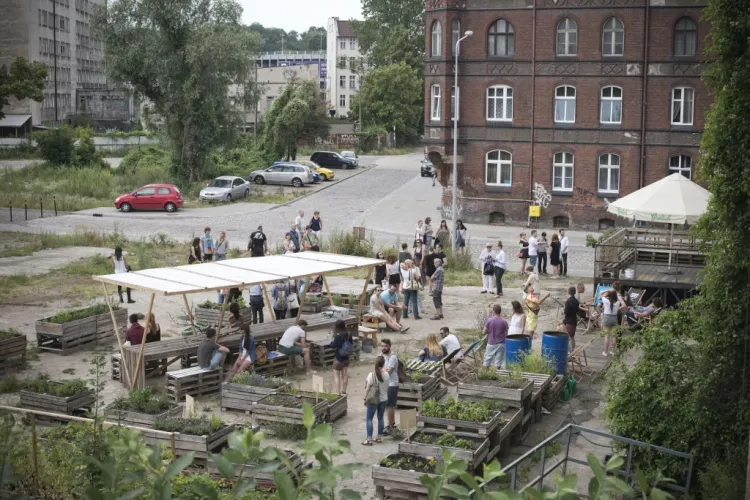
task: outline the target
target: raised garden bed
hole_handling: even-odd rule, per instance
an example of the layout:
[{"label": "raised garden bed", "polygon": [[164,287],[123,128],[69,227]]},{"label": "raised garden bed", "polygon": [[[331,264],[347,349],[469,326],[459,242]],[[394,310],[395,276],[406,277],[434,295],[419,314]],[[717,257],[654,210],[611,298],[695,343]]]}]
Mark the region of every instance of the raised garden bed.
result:
[{"label": "raised garden bed", "polygon": [[0,376],[14,372],[23,368],[26,360],[26,352],[27,340],[26,336],[14,330],[0,331]]},{"label": "raised garden bed", "polygon": [[313,296],[307,295],[304,302],[301,306],[302,312],[307,313],[317,313],[321,311],[326,307],[330,305],[330,299],[327,297],[317,296]]},{"label": "raised garden bed", "polygon": [[327,406],[325,414],[325,422],[332,423],[346,415],[348,407],[348,400],[346,394],[321,393],[317,393],[309,391],[296,391],[292,394],[311,398],[316,400],[323,400],[326,402]]},{"label": "raised garden bed", "polygon": [[447,389],[443,388],[438,377],[426,375],[420,372],[413,372],[406,369],[408,381],[399,384],[397,406],[400,408],[417,408],[421,405],[422,401],[432,399],[439,400],[447,393]]},{"label": "raised garden bed", "polygon": [[[194,321],[205,325],[212,326],[218,325],[222,310],[221,311],[222,305],[208,301],[198,305],[194,309]],[[250,323],[252,318],[250,309],[247,307],[240,307],[240,319],[244,322],[248,324]],[[230,316],[228,304],[225,309],[222,324],[224,325],[228,325]]]},{"label": "raised garden bed", "polygon": [[[44,350],[61,354],[67,355],[95,345],[108,344],[115,334],[110,313],[106,305],[98,304],[86,308],[58,313],[51,317],[36,321],[35,325],[38,347]],[[118,308],[113,311],[118,325],[123,331],[127,323],[128,313],[126,308]]]},{"label": "raised garden bed", "polygon": [[231,382],[224,382],[221,387],[221,404],[222,410],[238,410],[245,411],[248,415],[252,409],[252,404],[271,394],[275,394],[291,386],[291,382],[286,382],[282,380],[273,378],[267,378],[257,375],[252,375],[245,372],[234,377]]},{"label": "raised garden bed", "polygon": [[[252,470],[257,465],[252,463],[241,466],[237,466],[235,470],[235,476],[244,478],[253,479],[257,482],[257,489],[266,490],[276,490],[276,484],[274,476],[274,472],[261,472]],[[284,450],[292,467],[291,471],[285,463],[281,462],[279,468],[275,471],[289,475],[293,482],[301,473],[306,464],[304,464],[301,457],[291,450]],[[218,469],[212,461],[208,462],[208,470],[213,474],[219,474]]]},{"label": "raised garden bed", "polygon": [[152,427],[155,422],[181,416],[183,412],[183,406],[173,403],[167,395],[156,395],[150,388],[132,390],[128,395],[118,398],[107,406],[105,410],[105,416],[107,420],[125,425],[131,425],[143,427]]},{"label": "raised garden bed", "polygon": [[[225,424],[215,417],[211,419],[190,419],[174,418],[157,421],[153,428],[167,432],[174,432],[175,452],[178,457],[191,451],[195,453],[195,458],[200,460],[199,463],[205,463],[210,453],[217,453],[227,445],[228,437],[235,429],[235,424]],[[141,434],[150,444],[162,445],[171,451],[171,440],[169,435],[144,430]]]},{"label": "raised garden bed", "polygon": [[[533,387],[531,399],[531,409],[534,415],[534,421],[537,422],[541,421],[542,415],[542,395],[549,387],[552,381],[552,376],[548,374],[533,373],[527,372],[521,372],[521,376],[533,383]],[[502,376],[510,376],[512,372],[505,370],[498,370],[498,373]]]},{"label": "raised garden bed", "polygon": [[376,489],[376,497],[381,499],[388,498],[395,498],[426,499],[428,490],[420,481],[420,477],[426,475],[430,477],[436,477],[437,461],[419,456],[397,452],[389,455],[372,466],[372,476]]},{"label": "raised garden bed", "polygon": [[[463,400],[474,401],[481,399],[491,399],[503,401],[513,406],[523,408],[526,412],[531,410],[531,399],[534,383],[526,378],[519,378],[502,375],[494,369],[480,369],[473,381],[458,383],[458,397]],[[482,378],[485,372],[486,376],[496,378]]]},{"label": "raised garden bed", "polygon": [[287,394],[273,394],[265,397],[252,405],[252,415],[255,420],[259,422],[273,423],[283,423],[303,425],[303,404],[308,403],[312,408],[316,423],[324,421],[328,406],[327,400],[317,400],[313,398]]},{"label": "raised garden bed", "polygon": [[557,404],[560,399],[560,396],[567,382],[567,378],[562,375],[556,375],[551,381],[549,385],[543,393],[542,396],[542,405],[549,410],[553,409]]},{"label": "raised garden bed", "polygon": [[466,461],[470,468],[474,468],[483,462],[487,456],[490,448],[490,440],[486,438],[455,437],[452,433],[433,430],[424,429],[415,431],[406,439],[399,443],[398,449],[400,453],[415,455],[426,458],[442,458],[444,449],[448,451],[457,459]]},{"label": "raised garden bed", "polygon": [[20,391],[20,406],[24,408],[70,415],[79,415],[85,413],[95,401],[95,397],[84,381],[78,380],[72,380],[64,382],[51,382],[45,375],[41,374],[30,382],[27,388]]},{"label": "raised garden bed", "polygon": [[[331,340],[322,340],[318,341],[313,341],[309,342],[310,349],[311,363],[316,366],[325,367],[331,366],[335,360],[335,349],[327,346]],[[355,362],[360,359],[361,347],[362,342],[358,336],[353,336],[353,349],[349,358],[351,362]]]},{"label": "raised garden bed", "polygon": [[475,437],[488,437],[503,421],[502,412],[505,408],[494,405],[490,402],[459,402],[450,397],[445,403],[439,403],[433,400],[424,401],[418,411],[417,424],[419,428],[453,432],[457,435]]}]

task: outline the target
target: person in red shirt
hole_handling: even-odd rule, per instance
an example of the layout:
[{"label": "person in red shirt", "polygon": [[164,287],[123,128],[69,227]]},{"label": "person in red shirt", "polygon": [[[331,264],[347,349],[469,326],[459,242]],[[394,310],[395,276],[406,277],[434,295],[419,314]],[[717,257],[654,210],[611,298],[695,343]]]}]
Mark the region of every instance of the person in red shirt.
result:
[{"label": "person in red shirt", "polygon": [[126,340],[130,342],[131,345],[141,345],[144,332],[144,328],[138,321],[138,314],[131,314],[129,317],[130,325],[126,333]]}]

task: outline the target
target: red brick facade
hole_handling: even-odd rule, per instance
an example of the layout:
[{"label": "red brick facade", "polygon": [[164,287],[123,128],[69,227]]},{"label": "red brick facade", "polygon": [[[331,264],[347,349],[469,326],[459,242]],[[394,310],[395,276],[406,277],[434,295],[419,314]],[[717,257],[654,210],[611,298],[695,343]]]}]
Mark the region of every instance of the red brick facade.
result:
[{"label": "red brick facade", "polygon": [[[439,171],[444,188],[443,211],[450,213],[453,151],[451,104],[453,81],[453,20],[459,20],[461,36],[469,29],[474,35],[462,42],[459,69],[458,213],[468,221],[526,224],[535,184],[540,184],[551,197],[538,224],[596,228],[615,221],[605,210],[605,198],[613,201],[671,173],[670,163],[690,168],[693,176],[698,162],[699,144],[711,98],[701,80],[701,60],[709,28],[701,19],[702,5],[694,0],[613,0],[605,3],[592,0],[426,0],[425,123],[425,148]],[[492,57],[488,47],[489,28],[500,18],[512,24],[514,47],[512,55]],[[512,88],[512,119],[501,114],[502,121],[488,120],[488,87],[498,85]],[[505,176],[497,184],[487,183],[486,153],[497,150],[511,153],[509,185]],[[573,120],[555,122],[556,88],[563,86],[575,87]],[[560,46],[575,55],[558,55],[559,28],[566,18],[575,22],[575,51],[571,44]],[[560,160],[573,156],[573,171],[559,167],[557,189],[554,185],[553,161],[557,152]],[[619,160],[619,168],[607,170],[606,182],[600,187],[600,154],[606,162]],[[682,105],[681,124],[672,124],[673,94]],[[439,118],[433,117],[432,94],[434,85],[440,88]],[[616,122],[620,104],[619,123],[601,123],[602,105],[610,119]],[[436,21],[440,23],[440,34],[432,36]],[[433,39],[439,39],[440,49],[433,52]],[[615,100],[602,99],[602,91]],[[616,55],[604,55],[605,48]]]}]

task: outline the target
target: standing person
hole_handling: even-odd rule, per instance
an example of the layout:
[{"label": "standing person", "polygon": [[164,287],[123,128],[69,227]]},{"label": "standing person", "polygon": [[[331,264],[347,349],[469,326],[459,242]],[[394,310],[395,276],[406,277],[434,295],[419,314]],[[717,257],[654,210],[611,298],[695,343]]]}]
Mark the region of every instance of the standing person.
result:
[{"label": "standing person", "polygon": [[518,257],[521,263],[520,266],[520,272],[523,276],[526,268],[526,263],[529,257],[528,248],[529,244],[526,238],[526,232],[520,233],[519,248]]},{"label": "standing person", "polygon": [[522,335],[525,329],[526,323],[526,316],[524,313],[523,308],[520,302],[514,299],[511,303],[513,312],[510,323],[508,335]]},{"label": "standing person", "polygon": [[440,245],[443,248],[451,248],[451,242],[450,231],[447,224],[446,220],[441,220],[440,225],[435,235],[435,243]]},{"label": "standing person", "polygon": [[282,244],[285,254],[291,254],[295,252],[297,248],[295,244],[291,233],[289,231],[285,236],[284,240]]},{"label": "standing person", "polygon": [[[374,371],[369,373],[366,379],[364,400],[366,408],[366,439],[362,444],[366,446],[372,446],[373,442],[378,443],[382,443],[382,438],[384,434],[384,415],[388,397],[389,375],[384,373],[385,359],[383,356],[377,356],[375,364]],[[378,430],[377,437],[373,440],[373,418],[377,414],[378,420]]]},{"label": "standing person", "polygon": [[433,230],[431,226],[431,218],[427,217],[424,221],[424,232],[423,241],[424,245],[428,248],[433,248]]},{"label": "standing person", "polygon": [[314,234],[319,241],[322,236],[323,224],[322,218],[321,220],[319,211],[315,211],[310,221],[310,227]]},{"label": "standing person", "polygon": [[289,356],[303,356],[307,376],[311,375],[309,349],[306,344],[306,332],[307,322],[301,319],[298,324],[288,327],[278,343],[278,351]]},{"label": "standing person", "polygon": [[334,326],[334,335],[331,343],[327,346],[334,349],[335,355],[333,366],[334,382],[337,388],[339,394],[346,394],[348,382],[348,369],[350,362],[350,356],[353,351],[353,339],[351,334],[347,329],[343,320],[337,320]]},{"label": "standing person", "polygon": [[507,258],[501,241],[498,241],[497,248],[493,258],[493,264],[496,286],[496,292],[498,297],[503,297],[503,290],[502,279],[507,267]]},{"label": "standing person", "polygon": [[537,275],[535,270],[532,266],[528,266],[526,272],[527,270],[528,275],[527,279],[522,289],[524,294],[527,293],[526,291],[531,288],[538,289],[539,280],[539,276]]},{"label": "standing person", "polygon": [[[110,256],[114,267],[114,274],[123,274],[129,272],[131,269],[122,253],[122,248],[118,246],[114,250],[114,255]],[[130,303],[136,303],[131,297],[131,289],[126,287],[127,302]],[[118,284],[117,289],[120,303],[123,303],[122,287]]]},{"label": "standing person", "polygon": [[190,253],[188,260],[188,264],[202,263],[202,258],[201,241],[199,237],[194,238],[191,246]]},{"label": "standing person", "polygon": [[295,218],[294,225],[299,234],[302,234],[303,231],[305,226],[304,221],[304,214],[303,210],[299,210],[298,213],[297,217]]},{"label": "standing person", "polygon": [[495,274],[494,267],[494,257],[492,253],[492,244],[488,242],[482,251],[479,258],[480,264],[480,268],[482,271],[482,289],[481,294],[490,293],[495,294],[494,286],[492,282]]},{"label": "standing person", "polygon": [[398,260],[400,264],[406,261],[406,260],[410,260],[412,259],[412,255],[411,254],[408,250],[408,244],[406,243],[402,243],[401,246],[401,250],[398,255]]},{"label": "standing person", "polygon": [[466,242],[466,236],[467,228],[460,219],[456,221],[455,248],[455,249],[459,254],[463,254],[465,252]]},{"label": "standing person", "polygon": [[436,269],[435,259],[440,259],[445,266],[446,262],[446,256],[442,249],[441,245],[436,245],[436,247],[432,249],[428,248],[426,253],[423,258],[423,262],[422,266],[424,267],[426,279],[430,279],[430,292],[432,295],[432,283],[431,278]]},{"label": "standing person", "polygon": [[289,314],[291,318],[296,318],[298,314],[300,306],[298,292],[298,285],[296,279],[290,279],[288,283],[288,288],[287,299]]},{"label": "standing person", "polygon": [[538,316],[542,305],[550,295],[548,294],[540,300],[537,295],[534,288],[530,287],[525,299],[525,303],[527,310],[526,326],[533,342],[533,340],[538,321]]},{"label": "standing person", "polygon": [[431,170],[432,184],[433,188],[436,184],[436,181],[438,173],[437,168],[435,165],[432,165]]},{"label": "standing person", "polygon": [[303,238],[303,249],[310,251],[318,251],[320,250],[318,237],[315,234],[310,225],[305,226],[305,234]]},{"label": "standing person", "polygon": [[300,240],[301,242],[301,231],[298,230],[295,225],[292,225],[289,232],[290,237],[294,245],[294,249],[293,252],[296,253],[300,251],[301,245]]},{"label": "standing person", "polygon": [[250,306],[253,324],[264,323],[264,302],[262,286],[258,284],[249,287],[249,292]]},{"label": "standing person", "polygon": [[280,280],[274,287],[272,291],[272,305],[277,321],[285,318],[288,307],[287,297],[289,294],[289,289],[288,285],[284,280]]},{"label": "standing person", "polygon": [[565,230],[561,228],[560,233],[560,251],[562,264],[561,265],[561,276],[567,276],[568,268],[568,259],[569,241]]},{"label": "standing person", "polygon": [[[423,249],[423,244],[421,240],[417,240],[415,244],[413,251],[413,259],[417,267],[419,267],[423,278],[425,274],[425,269],[423,263],[424,252]],[[422,285],[424,285],[424,281],[422,281]]]},{"label": "standing person", "polygon": [[416,227],[415,234],[414,246],[416,247],[418,241],[423,243],[424,239],[424,231],[425,229],[423,220],[419,220]]},{"label": "standing person", "polygon": [[386,419],[387,425],[382,435],[390,435],[396,429],[395,420],[395,410],[397,405],[399,385],[399,372],[398,374],[399,362],[398,357],[392,351],[391,343],[390,339],[385,338],[381,340],[381,351],[385,360],[384,370],[388,377],[388,383],[386,407]]},{"label": "standing person", "polygon": [[496,368],[500,369],[505,361],[506,349],[505,343],[509,328],[507,321],[501,316],[502,310],[500,303],[493,306],[494,316],[487,319],[482,332],[487,336],[487,344],[483,364],[486,369],[492,365]]},{"label": "standing person", "polygon": [[240,342],[240,349],[239,354],[232,368],[229,370],[225,381],[230,383],[235,374],[245,372],[256,360],[256,351],[255,340],[250,331],[250,327],[247,325],[242,325],[243,333]]},{"label": "standing person", "polygon": [[528,249],[529,263],[532,268],[536,268],[537,263],[538,259],[538,242],[537,233],[536,229],[531,231],[531,236],[528,240]]},{"label": "standing person", "polygon": [[570,338],[570,346],[571,350],[575,349],[575,341],[576,327],[578,318],[578,314],[580,310],[580,304],[576,297],[576,287],[572,286],[568,288],[569,298],[565,301],[563,323],[565,325],[565,329]]},{"label": "standing person", "polygon": [[370,298],[370,302],[368,314],[377,318],[385,322],[387,327],[396,332],[406,332],[410,327],[404,328],[390,316],[383,303],[381,296],[384,288],[378,284],[375,288]]},{"label": "standing person", "polygon": [[252,232],[250,236],[247,249],[251,252],[251,257],[262,257],[268,253],[267,242],[267,238],[263,230],[262,225],[259,225],[256,231]]},{"label": "standing person", "polygon": [[[373,281],[376,286],[382,286],[386,280],[387,272],[387,263],[377,265],[373,266]],[[375,258],[381,260],[385,259],[383,252],[379,251],[375,253]]]},{"label": "standing person", "polygon": [[602,293],[601,297],[602,311],[602,329],[605,333],[605,339],[603,355],[607,356],[611,355],[615,345],[615,339],[611,332],[617,325],[617,315],[621,305],[619,301],[617,292],[613,288]]},{"label": "standing person", "polygon": [[230,352],[228,348],[215,342],[216,330],[210,327],[205,329],[206,338],[200,344],[197,351],[197,358],[200,368],[212,370],[217,368],[225,361],[226,355]]},{"label": "standing person", "polygon": [[216,262],[225,260],[229,249],[229,242],[226,238],[226,234],[223,230],[219,233],[219,237],[216,243],[215,254],[215,258]]},{"label": "standing person", "polygon": [[550,246],[551,248],[550,263],[553,269],[553,278],[557,278],[560,273],[560,242],[557,233],[553,233]]},{"label": "standing person", "polygon": [[443,261],[440,259],[435,259],[435,263],[436,269],[431,278],[433,294],[432,292],[434,308],[435,306],[435,316],[430,319],[434,320],[444,319],[442,308],[443,305],[442,300],[442,295],[444,283],[444,276]]},{"label": "standing person", "polygon": [[418,295],[420,287],[420,280],[421,276],[419,270],[411,259],[406,259],[401,266],[402,288],[404,296],[404,309],[403,318],[407,319],[409,312],[409,305],[412,304],[413,315],[415,320],[421,319],[419,312],[419,299]]},{"label": "standing person", "polygon": [[547,233],[542,231],[541,236],[538,240],[538,273],[547,275],[548,251],[547,253],[548,246]]},{"label": "standing person", "polygon": [[399,264],[395,255],[391,254],[386,257],[386,267],[388,274],[388,285],[394,285],[399,286],[401,282],[401,276],[400,271]]},{"label": "standing person", "polygon": [[212,260],[215,252],[215,243],[213,235],[211,233],[211,227],[205,227],[203,236],[200,239],[201,245],[201,249],[203,257],[203,262],[208,262]]}]

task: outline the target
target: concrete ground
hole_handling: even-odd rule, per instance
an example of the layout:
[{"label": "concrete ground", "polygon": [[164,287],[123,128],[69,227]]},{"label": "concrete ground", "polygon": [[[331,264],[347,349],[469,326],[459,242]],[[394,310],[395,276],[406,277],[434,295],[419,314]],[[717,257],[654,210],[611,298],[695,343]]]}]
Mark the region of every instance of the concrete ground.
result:
[{"label": "concrete ground", "polygon": [[7,276],[19,274],[34,275],[46,274],[52,270],[58,268],[75,261],[97,255],[111,255],[113,250],[109,248],[87,247],[67,247],[63,249],[48,249],[35,252],[32,255],[0,258],[0,276]]}]

